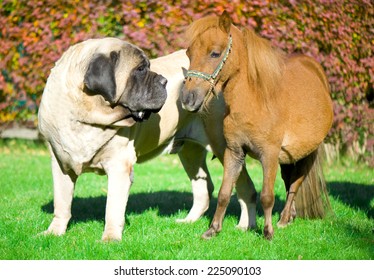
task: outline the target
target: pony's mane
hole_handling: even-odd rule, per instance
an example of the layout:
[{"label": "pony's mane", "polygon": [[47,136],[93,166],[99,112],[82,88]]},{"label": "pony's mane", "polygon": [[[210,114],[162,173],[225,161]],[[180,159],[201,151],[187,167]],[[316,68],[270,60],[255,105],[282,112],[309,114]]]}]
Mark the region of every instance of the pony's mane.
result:
[{"label": "pony's mane", "polygon": [[189,46],[199,35],[203,33],[207,30],[211,28],[215,28],[218,27],[219,19],[218,17],[214,16],[208,16],[197,20],[191,23],[191,24],[186,31],[186,35],[185,37],[188,41]]},{"label": "pony's mane", "polygon": [[255,87],[255,91],[259,93],[268,102],[272,99],[276,98],[284,66],[285,57],[284,53],[279,50],[272,47],[269,40],[260,37],[253,31],[247,28],[242,30],[243,40],[247,50],[248,56],[248,81]]}]

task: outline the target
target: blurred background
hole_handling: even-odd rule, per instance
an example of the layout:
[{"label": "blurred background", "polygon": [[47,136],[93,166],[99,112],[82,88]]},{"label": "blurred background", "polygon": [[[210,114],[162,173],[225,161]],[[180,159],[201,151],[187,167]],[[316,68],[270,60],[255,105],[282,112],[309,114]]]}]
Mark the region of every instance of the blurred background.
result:
[{"label": "blurred background", "polygon": [[[299,52],[312,56],[320,62],[325,70],[330,83],[335,115],[333,127],[326,141],[329,159],[343,155],[347,155],[353,159],[374,166],[374,3],[370,0],[286,0],[274,1],[208,0],[192,1],[188,0],[142,1],[70,0],[66,1],[38,0],[16,1],[0,0],[0,137],[12,137],[37,138],[37,112],[42,93],[51,68],[61,55],[71,45],[90,38],[97,38],[109,36],[121,38],[141,47],[150,58],[161,56],[186,47],[184,35],[185,30],[192,21],[207,15],[220,15],[225,9],[231,15],[235,25],[239,27],[250,27],[273,44],[288,53]],[[9,132],[28,130],[26,134]]]}]

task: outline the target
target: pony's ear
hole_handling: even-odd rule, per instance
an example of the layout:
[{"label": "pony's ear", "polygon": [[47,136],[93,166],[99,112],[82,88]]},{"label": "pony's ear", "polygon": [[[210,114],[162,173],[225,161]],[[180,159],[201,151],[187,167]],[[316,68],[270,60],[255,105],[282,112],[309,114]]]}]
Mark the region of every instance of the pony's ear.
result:
[{"label": "pony's ear", "polygon": [[219,18],[219,26],[222,31],[226,33],[230,33],[231,23],[232,23],[231,18],[227,11],[225,10]]},{"label": "pony's ear", "polygon": [[182,67],[183,75],[186,79],[187,75],[188,70],[186,68]]}]

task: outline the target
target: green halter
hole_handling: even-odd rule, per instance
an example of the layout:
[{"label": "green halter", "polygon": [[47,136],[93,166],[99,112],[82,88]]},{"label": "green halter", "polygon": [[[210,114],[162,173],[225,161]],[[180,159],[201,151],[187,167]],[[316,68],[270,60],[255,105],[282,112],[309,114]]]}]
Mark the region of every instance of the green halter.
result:
[{"label": "green halter", "polygon": [[222,69],[225,63],[228,58],[229,53],[231,52],[232,46],[232,38],[231,33],[229,36],[227,48],[226,49],[224,55],[222,59],[212,74],[208,74],[203,72],[201,72],[194,70],[188,70],[185,76],[185,79],[193,77],[201,78],[204,80],[208,81],[210,84],[210,88],[207,95],[212,91],[215,94],[214,88],[216,83],[216,79],[218,75]]}]

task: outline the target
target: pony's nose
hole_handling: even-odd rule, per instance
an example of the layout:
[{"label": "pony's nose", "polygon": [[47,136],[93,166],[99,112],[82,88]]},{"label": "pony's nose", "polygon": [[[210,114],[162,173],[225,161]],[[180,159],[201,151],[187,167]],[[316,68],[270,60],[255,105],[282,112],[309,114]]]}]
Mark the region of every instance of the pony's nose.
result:
[{"label": "pony's nose", "polygon": [[197,94],[196,90],[192,90],[190,91],[183,88],[182,93],[182,107],[186,110],[192,112],[196,112],[199,108],[199,106],[196,106],[196,98]]}]

